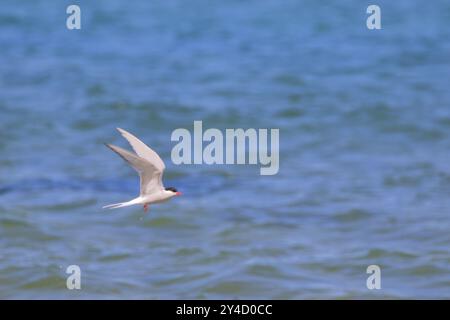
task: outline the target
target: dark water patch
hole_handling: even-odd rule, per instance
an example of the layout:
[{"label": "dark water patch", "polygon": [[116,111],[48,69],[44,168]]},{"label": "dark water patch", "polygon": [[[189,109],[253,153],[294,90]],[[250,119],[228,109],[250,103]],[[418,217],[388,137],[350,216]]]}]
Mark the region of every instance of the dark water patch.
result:
[{"label": "dark water patch", "polygon": [[231,251],[227,251],[221,250],[216,253],[204,256],[198,257],[195,261],[196,264],[201,265],[217,265],[225,262],[230,260],[231,259],[237,255],[233,252]]},{"label": "dark water patch", "polygon": [[385,186],[389,187],[408,186],[406,187],[420,185],[421,181],[422,181],[422,177],[412,176],[390,176],[384,178],[383,182]]},{"label": "dark water patch", "polygon": [[0,195],[8,193],[12,191],[14,189],[9,186],[3,186],[5,187],[0,187]]},{"label": "dark water patch", "polygon": [[191,223],[189,223],[173,217],[157,217],[146,220],[141,225],[147,228],[170,229],[178,230],[181,229],[196,229],[199,227]]},{"label": "dark water patch", "polygon": [[53,275],[48,275],[50,276],[41,277],[35,280],[33,280],[22,285],[21,288],[26,290],[33,289],[40,289],[45,291],[48,290],[52,289],[61,290],[67,290],[66,285],[66,280],[65,278]]},{"label": "dark water patch", "polygon": [[288,94],[287,97],[289,102],[293,104],[297,104],[303,100],[302,95],[298,94],[294,94],[296,93],[292,94]]},{"label": "dark water patch", "polygon": [[444,132],[438,128],[430,127],[426,127],[422,125],[418,124],[395,122],[391,123],[384,123],[381,127],[382,131],[387,134],[399,134],[411,136],[413,139],[421,141],[432,141],[437,142],[442,140],[447,137]]},{"label": "dark water patch", "polygon": [[59,236],[50,230],[38,225],[37,226],[35,222],[31,222],[31,219],[23,215],[18,213],[17,217],[0,217],[0,229],[5,237],[6,241],[11,241],[17,244],[20,243],[26,243],[31,240],[44,243],[44,242],[48,242],[62,240]]},{"label": "dark water patch", "polygon": [[[352,292],[347,292],[336,296],[335,298],[338,300],[362,300],[360,299],[369,300],[394,300],[405,299],[405,296],[388,293],[383,292],[377,295],[358,292],[359,291],[350,291]],[[333,296],[334,297],[335,296],[330,293],[329,292],[329,296]]]},{"label": "dark water patch", "polygon": [[72,127],[77,130],[83,131],[87,131],[98,128],[98,123],[94,120],[87,119],[85,120],[79,120],[74,123],[73,123]]},{"label": "dark water patch", "polygon": [[333,214],[333,216],[337,221],[344,222],[357,222],[371,218],[374,215],[369,212],[365,210],[361,209],[350,209],[350,210],[338,213]]},{"label": "dark water patch", "polygon": [[79,199],[78,200],[64,203],[57,203],[50,205],[44,205],[32,206],[36,209],[50,211],[58,211],[56,212],[64,211],[68,211],[76,209],[78,209],[91,206],[97,203],[97,199],[87,199],[83,200]]},{"label": "dark water patch", "polygon": [[198,256],[198,255],[203,253],[203,251],[201,249],[193,247],[189,248],[180,248],[175,251],[174,256],[182,257],[189,256]]},{"label": "dark water patch", "polygon": [[246,272],[251,275],[263,277],[270,277],[278,279],[285,277],[284,273],[276,267],[271,265],[263,264],[251,264],[253,265],[246,267]]},{"label": "dark water patch", "polygon": [[305,263],[297,264],[296,267],[300,269],[305,270],[320,271],[325,273],[328,274],[339,272],[343,270],[348,270],[348,267],[347,267],[343,265],[329,264],[330,263],[325,264],[317,262],[311,262],[309,263]]},{"label": "dark water patch", "polygon": [[298,108],[294,108],[290,107],[292,108],[287,108],[277,112],[276,116],[289,119],[298,118],[304,115],[304,111]]},{"label": "dark water patch", "polygon": [[[449,292],[450,284],[450,280],[446,279],[446,280],[435,281],[431,281],[427,284],[423,285],[422,288],[427,289],[434,290],[436,294],[434,296],[438,299],[449,299],[450,297],[450,290]],[[443,294],[439,294],[436,289],[442,289],[444,290]]]},{"label": "dark water patch", "polygon": [[199,108],[187,105],[172,104],[161,102],[144,102],[140,103],[126,102],[121,102],[118,101],[94,106],[91,112],[91,116],[98,114],[104,116],[108,113],[108,121],[117,122],[120,118],[125,119],[130,116],[138,123],[141,123],[143,128],[149,128],[153,131],[167,127],[167,123],[174,122],[174,130],[177,122],[181,125],[183,123],[179,120],[184,116],[188,116],[193,114],[199,110]]},{"label": "dark water patch", "polygon": [[100,96],[104,94],[105,94],[106,90],[104,86],[100,84],[93,84],[87,88],[87,94],[90,96],[95,97]]},{"label": "dark water patch", "polygon": [[137,182],[136,179],[128,180],[120,179],[90,180],[77,179],[63,180],[41,179],[36,179],[32,180],[23,180],[18,182],[3,186],[0,189],[0,194],[15,193],[29,193],[34,192],[57,191],[63,190],[70,191],[100,191],[104,192],[108,191],[130,193],[130,191],[135,191]]},{"label": "dark water patch", "polygon": [[160,287],[171,286],[182,284],[188,284],[194,282],[194,283],[199,280],[206,279],[211,276],[211,272],[204,272],[206,273],[194,274],[196,275],[191,274],[187,275],[171,277],[161,277],[167,279],[163,279],[155,281],[154,284],[155,285]]},{"label": "dark water patch", "polygon": [[99,258],[99,261],[104,262],[111,262],[111,263],[119,261],[128,260],[131,256],[130,254],[126,253],[122,254],[115,254],[105,255]]},{"label": "dark water patch", "polygon": [[371,260],[369,259],[386,258],[393,259],[395,258],[401,260],[412,260],[417,258],[419,257],[415,254],[411,253],[402,251],[391,251],[382,249],[378,249],[376,248],[374,249],[370,249],[367,253],[367,254],[362,258]]},{"label": "dark water patch", "polygon": [[403,269],[403,273],[414,276],[423,276],[444,275],[448,275],[448,270],[432,265],[421,265],[423,266],[419,266]]},{"label": "dark water patch", "polygon": [[377,103],[379,104],[364,106],[350,110],[345,113],[345,118],[349,123],[382,124],[389,123],[398,120],[398,115],[396,112],[394,107],[385,103]]},{"label": "dark water patch", "polygon": [[305,85],[305,81],[299,77],[291,74],[282,74],[275,77],[274,76],[274,81],[282,85],[292,86],[297,88],[301,87]]},{"label": "dark water patch", "polygon": [[235,297],[235,298],[239,297],[243,294],[251,294],[267,288],[260,287],[262,286],[252,281],[233,281],[221,281],[213,285],[208,286],[205,290],[207,293],[214,294],[225,295],[231,297]]},{"label": "dark water patch", "polygon": [[3,228],[7,229],[24,228],[28,227],[31,225],[26,221],[17,219],[7,218],[0,218],[0,227]]},{"label": "dark water patch", "polygon": [[[269,257],[282,257],[290,254],[290,250],[281,248],[273,247],[264,247],[262,248],[252,249],[251,251],[252,255],[262,256]],[[296,249],[298,248],[294,248],[294,250]]]},{"label": "dark water patch", "polygon": [[11,26],[15,26],[20,25],[24,20],[22,16],[22,20],[19,16],[16,15],[6,14],[1,14],[0,17],[0,26],[4,27]]}]

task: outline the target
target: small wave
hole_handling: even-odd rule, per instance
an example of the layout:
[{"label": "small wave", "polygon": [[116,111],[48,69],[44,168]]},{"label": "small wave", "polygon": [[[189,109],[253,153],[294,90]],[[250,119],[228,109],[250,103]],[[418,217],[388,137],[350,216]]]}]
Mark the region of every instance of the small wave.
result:
[{"label": "small wave", "polygon": [[370,218],[372,214],[364,210],[360,209],[352,209],[345,212],[334,214],[334,218],[339,221],[344,222],[351,222],[358,221]]}]

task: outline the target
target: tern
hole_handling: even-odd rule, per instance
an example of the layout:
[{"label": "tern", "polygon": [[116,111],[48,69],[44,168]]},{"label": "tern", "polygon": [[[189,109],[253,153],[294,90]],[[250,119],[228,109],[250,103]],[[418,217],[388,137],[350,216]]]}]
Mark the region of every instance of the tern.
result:
[{"label": "tern", "polygon": [[105,143],[105,145],[122,157],[129,165],[137,171],[140,177],[140,196],[127,202],[112,204],[102,207],[105,208],[113,209],[135,205],[143,205],[145,213],[147,212],[150,204],[164,202],[175,196],[182,195],[175,187],[169,187],[165,188],[162,181],[163,173],[165,169],[164,163],[157,153],[132,134],[120,128],[116,128],[129,143],[136,154],[130,152],[117,146]]}]

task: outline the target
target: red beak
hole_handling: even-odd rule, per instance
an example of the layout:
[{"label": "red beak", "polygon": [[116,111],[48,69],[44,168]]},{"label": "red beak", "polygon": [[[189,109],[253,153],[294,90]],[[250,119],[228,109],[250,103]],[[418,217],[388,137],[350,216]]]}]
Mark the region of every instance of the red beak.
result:
[{"label": "red beak", "polygon": [[177,197],[178,196],[182,195],[182,193],[180,192],[176,192]]}]

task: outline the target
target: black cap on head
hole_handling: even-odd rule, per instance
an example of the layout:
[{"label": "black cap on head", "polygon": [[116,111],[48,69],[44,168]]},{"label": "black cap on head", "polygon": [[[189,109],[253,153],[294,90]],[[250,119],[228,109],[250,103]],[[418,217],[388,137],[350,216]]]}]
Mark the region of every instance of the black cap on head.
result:
[{"label": "black cap on head", "polygon": [[166,187],[165,190],[168,191],[177,192],[177,189],[173,187]]}]

